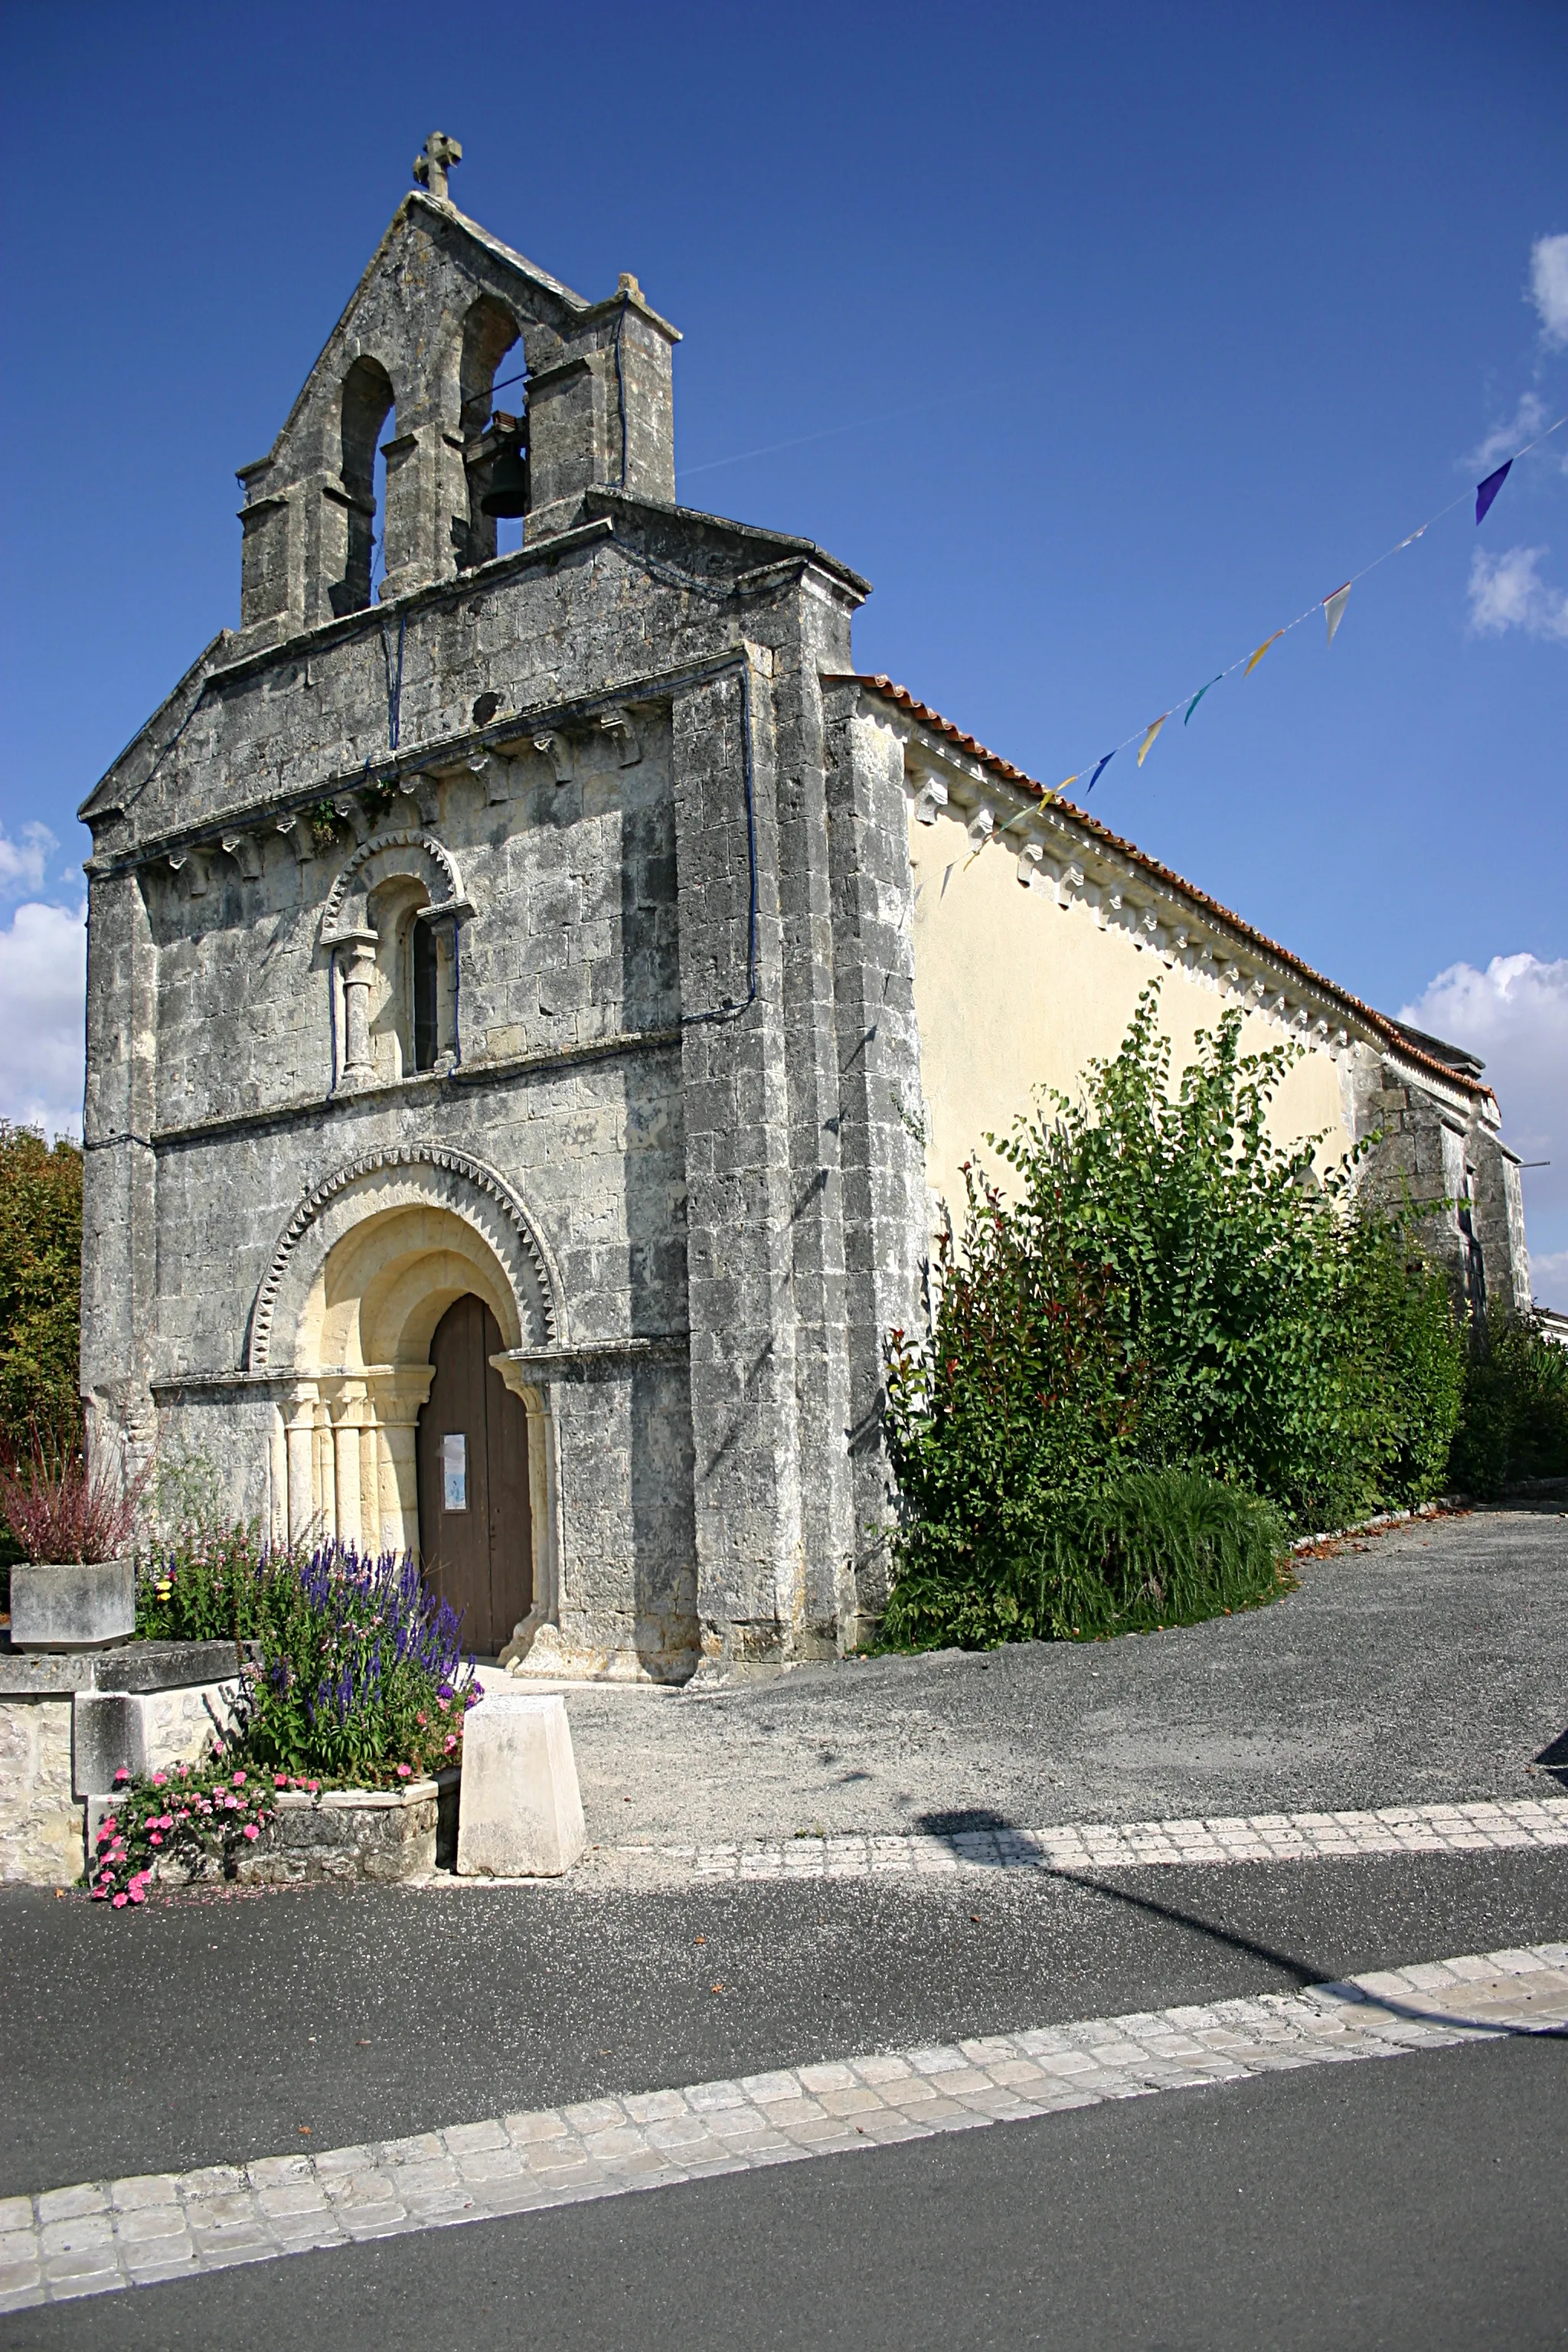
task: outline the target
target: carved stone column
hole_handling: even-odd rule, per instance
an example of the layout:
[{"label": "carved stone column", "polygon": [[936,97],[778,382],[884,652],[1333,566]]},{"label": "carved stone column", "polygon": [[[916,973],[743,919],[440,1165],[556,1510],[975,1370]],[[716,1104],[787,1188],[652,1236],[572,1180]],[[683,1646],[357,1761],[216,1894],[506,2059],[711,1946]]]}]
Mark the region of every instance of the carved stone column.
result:
[{"label": "carved stone column", "polygon": [[289,1542],[303,1544],[310,1541],[318,1519],[319,1507],[315,1465],[318,1391],[314,1381],[300,1381],[290,1390],[283,1407],[287,1471],[287,1525]]},{"label": "carved stone column", "polygon": [[417,1500],[416,1428],[419,1411],[427,1398],[434,1377],[433,1367],[428,1365],[375,1368],[367,1372],[366,1384],[377,1423],[379,1486],[378,1498],[379,1542],[384,1549],[419,1553],[419,1535]]},{"label": "carved stone column", "polygon": [[339,1542],[364,1549],[361,1475],[362,1436],[366,1392],[364,1381],[346,1379],[336,1384],[336,1392],[331,1401],[331,1426],[334,1465],[336,1531]]},{"label": "carved stone column", "polygon": [[341,942],[347,951],[342,970],[344,1009],[344,1055],[338,1087],[352,1090],[373,1083],[374,1071],[370,1034],[370,992],[375,977],[378,934],[368,929],[344,932]]}]

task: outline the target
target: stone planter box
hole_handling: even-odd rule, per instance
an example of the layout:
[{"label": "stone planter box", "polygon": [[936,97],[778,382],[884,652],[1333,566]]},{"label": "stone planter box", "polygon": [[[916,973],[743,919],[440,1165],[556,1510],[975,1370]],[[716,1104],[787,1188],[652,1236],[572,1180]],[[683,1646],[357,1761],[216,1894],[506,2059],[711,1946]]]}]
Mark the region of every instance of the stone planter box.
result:
[{"label": "stone planter box", "polygon": [[10,1636],[14,1650],[54,1652],[93,1651],[131,1641],[135,1630],[134,1561],[128,1556],[99,1563],[16,1564],[11,1570]]},{"label": "stone planter box", "polygon": [[333,1790],[315,1795],[292,1790],[279,1795],[277,1814],[255,1847],[238,1858],[233,1874],[242,1884],[295,1885],[321,1881],[389,1883],[427,1874],[441,1864],[449,1867],[456,1858],[459,1772],[453,1770],[391,1790]]}]

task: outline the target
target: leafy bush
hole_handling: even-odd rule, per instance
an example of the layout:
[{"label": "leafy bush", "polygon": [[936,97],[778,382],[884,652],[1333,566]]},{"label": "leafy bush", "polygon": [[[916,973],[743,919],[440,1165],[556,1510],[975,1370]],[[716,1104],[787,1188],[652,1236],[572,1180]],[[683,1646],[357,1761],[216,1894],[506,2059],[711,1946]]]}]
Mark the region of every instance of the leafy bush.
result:
[{"label": "leafy bush", "polygon": [[1471,1358],[1466,1375],[1461,1419],[1453,1446],[1449,1473],[1453,1485],[1479,1496],[1490,1496],[1515,1481],[1568,1475],[1568,1350],[1550,1339],[1538,1315],[1495,1319],[1485,1348]]},{"label": "leafy bush", "polygon": [[1086,1638],[1187,1623],[1269,1599],[1289,1582],[1287,1530],[1277,1508],[1247,1491],[1190,1468],[1131,1469],[1115,1472],[1100,1488],[1041,1497],[1031,1536],[1035,1549],[1004,1559],[992,1549],[968,1581],[912,1567],[894,1586],[881,1632],[886,1643],[912,1650],[949,1644],[977,1648],[1013,1639]]},{"label": "leafy bush", "polygon": [[261,1629],[268,1581],[279,1575],[297,1573],[296,1557],[289,1551],[270,1551],[261,1546],[256,1529],[238,1523],[216,1524],[188,1526],[173,1541],[137,1559],[136,1632],[138,1638],[194,1641],[230,1638],[237,1641],[256,1638]]},{"label": "leafy bush", "polygon": [[[887,1355],[888,1441],[907,1517],[897,1540],[889,1629],[912,1623],[898,1593],[970,1592],[983,1618],[1008,1593],[1023,1611],[1027,1568],[1079,1541],[1089,1500],[1109,1508],[1129,1470],[1188,1468],[1264,1498],[1299,1530],[1341,1524],[1380,1504],[1421,1500],[1439,1484],[1458,1412],[1465,1355],[1443,1279],[1417,1246],[1415,1204],[1387,1213],[1353,1202],[1350,1163],[1316,1174],[1313,1138],[1282,1148],[1267,1135],[1268,1104],[1300,1048],[1241,1055],[1239,1013],[1203,1036],[1173,1095],[1155,986],[1143,992],[1119,1055],[1089,1066],[1083,1102],[1050,1096],[1045,1114],[991,1141],[1016,1179],[1011,1200],[969,1168],[963,1234],[938,1237],[935,1327],[927,1343],[892,1333]],[[1100,1604],[1110,1622],[1125,1606],[1113,1575]],[[1068,1622],[1098,1622],[1081,1595]],[[1057,1622],[1042,1600],[1030,1622]]]}]

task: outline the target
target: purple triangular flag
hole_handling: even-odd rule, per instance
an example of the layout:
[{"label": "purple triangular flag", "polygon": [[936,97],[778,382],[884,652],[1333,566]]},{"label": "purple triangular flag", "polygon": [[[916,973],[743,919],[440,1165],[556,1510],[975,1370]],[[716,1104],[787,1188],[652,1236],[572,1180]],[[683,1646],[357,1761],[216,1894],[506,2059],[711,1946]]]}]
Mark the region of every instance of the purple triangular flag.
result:
[{"label": "purple triangular flag", "polygon": [[1479,484],[1476,490],[1476,524],[1479,525],[1500,490],[1510,470],[1513,460],[1510,459]]}]

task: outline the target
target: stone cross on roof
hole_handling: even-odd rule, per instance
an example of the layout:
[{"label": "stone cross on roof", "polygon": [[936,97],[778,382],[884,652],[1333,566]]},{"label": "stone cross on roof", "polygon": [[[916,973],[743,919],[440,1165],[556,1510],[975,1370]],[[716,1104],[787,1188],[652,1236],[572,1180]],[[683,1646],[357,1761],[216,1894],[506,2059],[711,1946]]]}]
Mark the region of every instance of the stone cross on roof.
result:
[{"label": "stone cross on roof", "polygon": [[447,173],[450,166],[461,162],[463,152],[461,144],[437,130],[429,135],[421,152],[415,161],[413,170],[415,179],[426,187],[431,197],[441,202],[449,202]]}]

